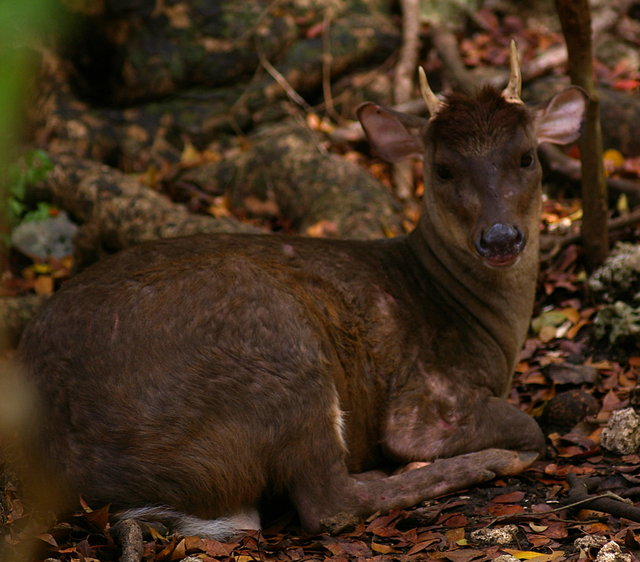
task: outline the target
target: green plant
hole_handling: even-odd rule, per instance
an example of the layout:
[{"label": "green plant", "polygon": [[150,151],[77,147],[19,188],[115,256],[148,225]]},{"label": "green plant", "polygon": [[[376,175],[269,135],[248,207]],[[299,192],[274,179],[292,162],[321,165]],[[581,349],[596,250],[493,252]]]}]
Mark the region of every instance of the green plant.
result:
[{"label": "green plant", "polygon": [[12,228],[23,222],[42,220],[55,213],[55,207],[45,202],[38,202],[34,208],[26,203],[27,190],[29,186],[45,179],[48,174],[53,168],[53,163],[46,152],[38,148],[27,153],[20,162],[9,166],[7,172],[7,190],[8,198],[7,202],[8,224]]}]

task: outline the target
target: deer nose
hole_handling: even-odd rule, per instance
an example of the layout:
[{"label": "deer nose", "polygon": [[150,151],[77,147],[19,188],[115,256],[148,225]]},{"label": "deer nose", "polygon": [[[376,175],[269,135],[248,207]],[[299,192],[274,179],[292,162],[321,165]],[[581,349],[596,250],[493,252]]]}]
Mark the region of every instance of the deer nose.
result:
[{"label": "deer nose", "polygon": [[480,237],[476,243],[476,248],[479,254],[491,265],[498,267],[512,265],[524,248],[525,244],[525,237],[521,230],[516,226],[502,223],[495,223],[488,230],[483,230]]}]

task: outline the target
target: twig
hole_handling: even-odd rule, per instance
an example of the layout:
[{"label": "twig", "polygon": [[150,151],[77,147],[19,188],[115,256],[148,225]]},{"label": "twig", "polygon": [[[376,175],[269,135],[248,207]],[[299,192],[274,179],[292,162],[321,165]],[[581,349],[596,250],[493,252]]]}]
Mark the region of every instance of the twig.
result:
[{"label": "twig", "polygon": [[571,503],[561,506],[565,509],[571,508],[580,505],[585,505],[597,511],[601,511],[617,517],[623,517],[632,521],[640,522],[640,508],[636,507],[628,500],[626,500],[610,492],[608,492],[595,496],[589,496],[585,482],[580,480],[574,474],[568,474],[567,479],[571,486],[568,496],[568,499]]},{"label": "twig", "polygon": [[[617,495],[610,492],[606,492],[599,495],[583,498],[543,512],[529,513],[521,513],[498,516],[492,519],[485,527],[489,527],[498,522],[508,520],[530,518],[541,518],[553,513],[556,513],[583,505],[590,504],[595,501],[605,499],[628,505],[624,499]],[[595,509],[598,511],[604,511],[611,513],[603,509]],[[637,521],[636,518],[631,520]],[[634,509],[640,511],[634,507]]]},{"label": "twig", "polygon": [[262,11],[258,16],[253,24],[242,32],[239,36],[235,38],[235,42],[241,40],[245,38],[249,35],[254,33],[269,13],[284,0],[272,0]]},{"label": "twig", "polygon": [[[548,72],[563,66],[567,64],[567,47],[563,44],[549,47],[537,57],[531,60],[523,62],[522,69],[523,80],[526,82],[544,75]],[[602,35],[617,23],[624,12],[619,8],[610,7],[598,11],[597,17],[594,17],[592,26],[595,43],[597,43]]]},{"label": "twig", "polygon": [[331,65],[333,58],[331,54],[330,33],[330,29],[332,17],[332,7],[327,7],[324,13],[322,39],[323,48],[322,61],[322,81],[323,95],[325,103],[325,107],[328,115],[337,122],[341,120],[340,116],[336,113],[331,88]]},{"label": "twig", "polygon": [[[338,144],[342,144],[348,142],[358,142],[365,139],[364,132],[359,122],[355,121],[343,127],[338,128],[334,130],[328,135],[332,142]],[[424,101],[421,99],[413,99],[405,103],[398,104],[391,106],[394,111],[416,115],[420,115],[426,112]]]},{"label": "twig", "polygon": [[[544,142],[540,147],[540,152],[544,157],[550,169],[561,174],[574,181],[580,181],[581,175],[581,162],[570,157],[557,147]],[[640,198],[640,182],[618,178],[607,178],[607,186],[613,190],[635,196]]]},{"label": "twig", "polygon": [[522,69],[522,80],[526,82],[542,76],[548,72],[559,67],[566,65],[567,61],[567,53],[565,45],[559,45],[551,46],[538,56],[528,61],[523,62]]},{"label": "twig", "polygon": [[267,59],[263,49],[259,41],[256,39],[256,50],[260,63],[276,82],[280,85],[291,100],[302,107],[305,111],[309,112],[313,111],[311,107],[295,90],[286,79]]},{"label": "twig", "polygon": [[475,83],[471,75],[465,66],[461,58],[457,39],[454,33],[450,31],[443,26],[435,25],[430,30],[430,36],[434,46],[438,53],[444,65],[446,73],[453,82],[454,89],[460,89],[468,93],[473,93],[475,87]]},{"label": "twig", "polygon": [[[557,255],[562,249],[571,244],[577,243],[581,241],[581,233],[572,233],[563,236],[543,235],[541,239],[541,250],[540,261],[544,262],[548,261]],[[608,225],[609,233],[614,232],[633,225],[640,224],[640,208],[639,208],[626,215],[609,220]]]}]

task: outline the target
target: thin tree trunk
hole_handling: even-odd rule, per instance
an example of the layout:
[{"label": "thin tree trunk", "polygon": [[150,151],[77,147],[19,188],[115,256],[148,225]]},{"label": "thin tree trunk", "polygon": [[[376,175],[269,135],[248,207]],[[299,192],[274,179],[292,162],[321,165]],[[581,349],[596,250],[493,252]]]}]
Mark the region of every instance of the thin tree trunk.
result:
[{"label": "thin tree trunk", "polygon": [[[420,41],[419,35],[420,23],[419,0],[401,0],[402,12],[402,29],[403,41],[399,59],[395,69],[393,91],[395,105],[406,102],[411,98],[413,86],[413,77],[416,71]],[[413,183],[412,162],[404,161],[395,164],[393,168],[393,180],[399,199],[408,199],[413,191]]]},{"label": "thin tree trunk", "polygon": [[608,242],[607,217],[608,206],[607,193],[602,156],[603,151],[600,124],[600,102],[594,86],[592,57],[593,53],[591,30],[591,15],[588,0],[554,0],[567,46],[569,74],[573,83],[584,88],[590,98],[587,108],[584,129],[580,143],[582,170],[582,194],[583,216],[581,233],[588,263],[592,267],[601,264],[607,256],[609,247]]}]

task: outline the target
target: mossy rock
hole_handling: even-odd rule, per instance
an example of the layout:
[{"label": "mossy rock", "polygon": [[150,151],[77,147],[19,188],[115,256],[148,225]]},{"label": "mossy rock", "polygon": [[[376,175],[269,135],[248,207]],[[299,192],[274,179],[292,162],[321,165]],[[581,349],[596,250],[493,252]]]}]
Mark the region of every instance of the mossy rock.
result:
[{"label": "mossy rock", "polygon": [[640,244],[618,243],[605,263],[593,273],[588,282],[588,286],[592,293],[600,299],[611,304],[606,304],[597,314],[594,321],[594,337],[599,341],[606,341],[611,347],[623,347],[633,353],[640,351]]}]

